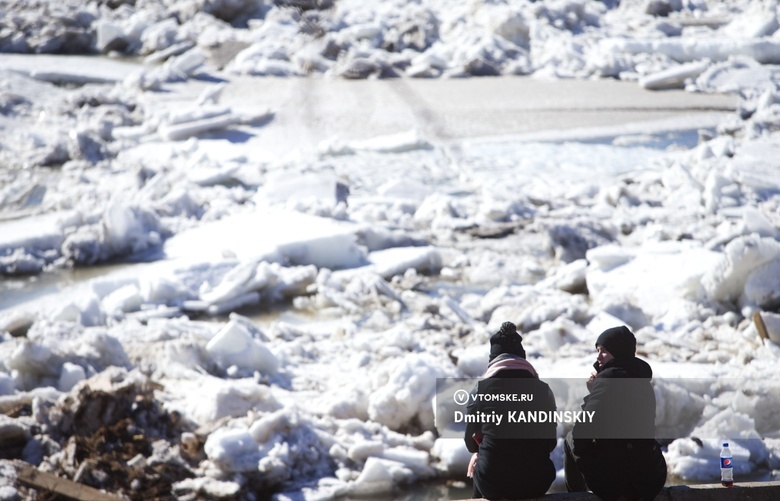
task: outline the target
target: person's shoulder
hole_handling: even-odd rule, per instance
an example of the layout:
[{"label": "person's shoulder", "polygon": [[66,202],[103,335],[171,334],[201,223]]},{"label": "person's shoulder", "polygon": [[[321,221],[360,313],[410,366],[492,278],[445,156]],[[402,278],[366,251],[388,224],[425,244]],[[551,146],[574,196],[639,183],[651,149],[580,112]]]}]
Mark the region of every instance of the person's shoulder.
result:
[{"label": "person's shoulder", "polygon": [[652,378],[653,372],[651,367],[649,363],[642,359],[633,356],[626,368],[630,375],[627,377],[642,378]]},{"label": "person's shoulder", "polygon": [[524,369],[518,368],[505,368],[496,372],[494,375],[486,379],[511,379],[515,378],[530,379],[536,378],[528,371]]},{"label": "person's shoulder", "polygon": [[596,379],[623,378],[638,378],[643,379],[652,378],[652,369],[646,361],[636,357],[625,359],[610,361],[608,365],[598,374]]},{"label": "person's shoulder", "polygon": [[596,378],[596,382],[599,380],[615,378],[625,378],[629,377],[628,372],[623,366],[615,366],[607,367],[597,374]]}]

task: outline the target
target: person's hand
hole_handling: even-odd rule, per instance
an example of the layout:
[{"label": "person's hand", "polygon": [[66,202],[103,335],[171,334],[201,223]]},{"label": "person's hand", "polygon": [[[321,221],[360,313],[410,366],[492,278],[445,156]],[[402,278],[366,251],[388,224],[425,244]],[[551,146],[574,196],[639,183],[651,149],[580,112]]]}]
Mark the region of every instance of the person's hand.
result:
[{"label": "person's hand", "polygon": [[593,383],[596,377],[597,373],[595,372],[596,371],[592,372],[589,378],[586,383],[588,390],[590,391],[592,388]]},{"label": "person's hand", "polygon": [[472,478],[473,476],[478,456],[478,454],[477,453],[473,453],[470,459],[467,470],[467,477]]}]

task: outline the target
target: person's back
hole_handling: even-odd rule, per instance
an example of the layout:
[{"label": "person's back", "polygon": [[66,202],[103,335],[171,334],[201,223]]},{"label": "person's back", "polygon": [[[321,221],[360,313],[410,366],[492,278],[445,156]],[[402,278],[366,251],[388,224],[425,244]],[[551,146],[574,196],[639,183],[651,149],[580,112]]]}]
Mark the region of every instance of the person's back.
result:
[{"label": "person's back", "polygon": [[653,500],[665,483],[667,471],[665,459],[654,436],[656,399],[651,383],[652,370],[646,362],[635,357],[635,337],[626,327],[607,329],[597,340],[598,359],[595,365],[596,372],[588,383],[590,393],[585,397],[582,410],[593,413],[593,421],[576,424],[565,444],[565,456],[566,483],[569,491],[584,490],[585,485],[605,501],[620,500]]},{"label": "person's back", "polygon": [[[491,337],[491,359],[485,376],[478,384],[468,406],[468,414],[479,418],[468,422],[465,437],[467,448],[475,455],[473,464],[474,496],[492,499],[521,499],[541,496],[545,494],[554,480],[556,470],[549,456],[556,445],[556,424],[551,418],[541,422],[529,422],[523,417],[530,414],[547,413],[556,409],[554,397],[548,385],[539,379],[534,368],[524,357],[520,337],[511,323],[505,321],[500,332]],[[515,395],[516,399],[507,399],[507,395]]]}]

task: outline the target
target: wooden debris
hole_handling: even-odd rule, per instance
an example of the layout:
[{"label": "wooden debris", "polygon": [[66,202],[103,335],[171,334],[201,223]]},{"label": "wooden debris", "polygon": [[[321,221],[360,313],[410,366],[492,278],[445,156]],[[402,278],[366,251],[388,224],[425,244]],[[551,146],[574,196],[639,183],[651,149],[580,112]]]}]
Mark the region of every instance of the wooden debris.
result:
[{"label": "wooden debris", "polygon": [[82,501],[121,501],[124,499],[85,485],[77,483],[65,478],[59,477],[51,473],[39,471],[31,465],[26,464],[21,467],[17,473],[17,480],[23,484],[29,487],[46,492],[57,494],[73,500]]},{"label": "wooden debris", "polygon": [[769,338],[767,330],[764,322],[759,311],[757,309],[753,314],[752,319],[755,325],[761,339],[762,345],[765,345],[765,340]]}]

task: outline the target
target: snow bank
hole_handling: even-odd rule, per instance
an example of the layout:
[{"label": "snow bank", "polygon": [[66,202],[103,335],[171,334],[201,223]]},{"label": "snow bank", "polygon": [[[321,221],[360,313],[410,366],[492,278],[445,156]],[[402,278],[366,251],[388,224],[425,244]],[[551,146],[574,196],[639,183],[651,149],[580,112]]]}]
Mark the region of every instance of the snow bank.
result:
[{"label": "snow bank", "polygon": [[442,365],[440,361],[426,355],[411,354],[403,359],[387,363],[378,368],[373,385],[374,389],[369,397],[368,414],[371,419],[387,426],[392,429],[398,429],[414,420],[425,429],[433,429],[434,420],[433,397],[435,393],[436,377],[453,377],[455,373],[452,368]]},{"label": "snow bank", "polygon": [[663,242],[656,244],[652,243],[630,250],[615,246],[602,246],[587,252],[589,264],[586,274],[586,281],[589,293],[599,308],[621,318],[637,328],[662,323],[669,328],[674,328],[690,321],[685,309],[674,309],[681,301],[696,302],[701,294],[700,285],[705,274],[714,268],[721,255],[698,246],[684,243]]},{"label": "snow bank", "polygon": [[181,233],[165,242],[163,250],[167,259],[197,259],[208,260],[227,255],[244,260],[255,259],[264,259],[294,264],[312,264],[319,267],[336,268],[356,267],[364,262],[366,256],[355,243],[355,226],[346,222],[342,223],[331,219],[313,217],[293,212],[288,213],[280,212],[275,213],[257,212],[236,215]]},{"label": "snow bank", "polygon": [[237,322],[230,322],[212,338],[206,346],[206,350],[224,371],[234,367],[240,370],[256,371],[265,374],[275,374],[278,369],[278,362],[272,353],[264,345],[261,341],[252,338],[251,334]]},{"label": "snow bank", "polygon": [[[772,304],[773,294],[771,286],[767,291],[766,281],[768,277],[767,273],[777,266],[776,260],[780,254],[780,244],[773,238],[762,239],[757,234],[732,240],[726,247],[724,255],[720,259],[715,268],[703,278],[703,284],[710,297],[717,301],[731,301],[736,302],[741,306],[747,306],[760,307]],[[746,289],[747,282],[750,282],[750,288]],[[755,301],[760,301],[764,300],[763,304]]]}]

